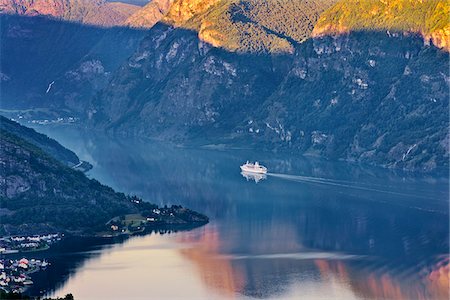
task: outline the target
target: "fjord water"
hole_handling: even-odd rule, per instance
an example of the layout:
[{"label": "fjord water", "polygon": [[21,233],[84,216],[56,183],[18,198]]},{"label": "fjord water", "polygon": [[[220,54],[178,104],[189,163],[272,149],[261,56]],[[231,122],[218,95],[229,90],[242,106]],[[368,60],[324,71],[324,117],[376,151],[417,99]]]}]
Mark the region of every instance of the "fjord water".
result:
[{"label": "fjord water", "polygon": [[[34,289],[50,289],[48,295],[57,296],[72,292],[76,299],[244,299],[251,298],[310,299],[357,299],[378,298],[401,299],[448,299],[449,223],[448,175],[417,175],[341,162],[331,162],[282,153],[262,153],[252,150],[217,150],[173,147],[146,140],[113,138],[80,132],[72,128],[38,127],[38,131],[46,133],[95,166],[89,175],[121,192],[135,194],[158,204],[181,204],[210,216],[210,224],[190,231],[166,234],[156,233],[106,245],[70,243],[52,253],[50,273],[65,274],[63,279],[53,276],[38,280]],[[258,160],[270,169],[267,178],[257,183],[242,176],[238,166],[247,160]]]}]

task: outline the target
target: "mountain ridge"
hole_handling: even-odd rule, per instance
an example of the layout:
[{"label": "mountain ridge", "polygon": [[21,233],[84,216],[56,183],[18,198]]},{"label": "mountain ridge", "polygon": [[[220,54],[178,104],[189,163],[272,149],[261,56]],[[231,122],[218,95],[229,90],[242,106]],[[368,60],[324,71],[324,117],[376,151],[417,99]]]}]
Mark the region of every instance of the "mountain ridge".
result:
[{"label": "mountain ridge", "polygon": [[161,22],[172,26],[196,31],[201,40],[214,46],[235,52],[268,53],[293,53],[295,44],[300,43],[311,37],[340,34],[362,30],[420,33],[424,38],[426,43],[431,43],[448,52],[450,48],[450,23],[448,19],[450,12],[450,4],[444,0],[431,0],[427,1],[415,0],[376,1],[370,0],[309,0],[301,1],[267,0],[262,2],[258,0],[153,0],[142,7],[126,3],[101,0],[37,0],[33,1],[21,0],[0,0],[0,13],[10,13],[22,15],[45,15],[64,20],[108,27],[115,26],[125,26],[142,29],[151,29],[156,23]]}]

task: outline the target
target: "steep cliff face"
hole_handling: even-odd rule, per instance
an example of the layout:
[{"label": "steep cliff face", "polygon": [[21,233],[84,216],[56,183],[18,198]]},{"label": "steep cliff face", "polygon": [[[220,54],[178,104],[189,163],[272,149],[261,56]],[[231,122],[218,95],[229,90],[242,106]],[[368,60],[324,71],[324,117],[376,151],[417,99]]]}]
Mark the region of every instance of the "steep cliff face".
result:
[{"label": "steep cliff face", "polygon": [[351,31],[369,30],[370,31],[391,31],[417,33],[421,34],[427,42],[431,42],[438,47],[449,51],[450,35],[450,23],[449,19],[450,11],[450,5],[448,1],[442,0],[407,0],[381,1],[366,0],[358,1],[354,0],[346,1],[342,0],[322,14],[315,27],[313,32],[313,36],[320,36],[347,33]]},{"label": "steep cliff face", "polygon": [[16,0],[0,0],[0,13],[35,16],[39,15],[53,17],[59,19],[87,24],[105,26],[114,26],[123,25],[126,19],[138,10],[140,6],[117,2],[108,2],[104,0]]},{"label": "steep cliff face", "polygon": [[296,47],[295,55],[273,56],[230,53],[210,46],[199,40],[194,32],[158,25],[128,62],[116,74],[108,87],[92,103],[90,112],[94,126],[120,134],[146,136],[187,143],[222,143],[243,146],[254,146],[270,149],[280,149],[337,159],[355,160],[373,164],[412,169],[432,170],[448,164],[448,95],[449,82],[447,70],[448,56],[436,48],[423,45],[423,41],[418,37],[381,33],[355,33],[345,36],[310,40]]},{"label": "steep cliff face", "polygon": [[168,12],[172,5],[175,0],[153,0],[142,8],[137,11],[126,19],[125,25],[136,28],[150,28],[154,26],[157,22],[161,21]]}]

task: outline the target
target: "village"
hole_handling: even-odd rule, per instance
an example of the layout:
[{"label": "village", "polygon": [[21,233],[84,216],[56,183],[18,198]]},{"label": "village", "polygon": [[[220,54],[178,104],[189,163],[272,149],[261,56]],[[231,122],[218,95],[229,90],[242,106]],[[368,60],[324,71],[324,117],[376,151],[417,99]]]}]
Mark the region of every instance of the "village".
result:
[{"label": "village", "polygon": [[1,289],[8,293],[23,293],[33,282],[29,274],[45,269],[49,264],[46,260],[29,259],[23,258],[18,260],[4,259],[0,259],[0,289]]},{"label": "village", "polygon": [[59,241],[63,238],[64,234],[56,233],[52,234],[39,235],[23,236],[12,236],[4,237],[0,238],[0,254],[9,254],[13,253],[24,252],[39,251],[48,249],[51,245]]},{"label": "village", "polygon": [[0,289],[8,293],[22,293],[27,290],[27,288],[33,284],[30,274],[47,268],[49,264],[46,260],[30,259],[24,257],[20,259],[11,259],[5,258],[5,255],[26,252],[32,252],[46,250],[53,244],[59,241],[63,238],[64,234],[56,233],[51,234],[22,236],[11,236],[0,238]]}]

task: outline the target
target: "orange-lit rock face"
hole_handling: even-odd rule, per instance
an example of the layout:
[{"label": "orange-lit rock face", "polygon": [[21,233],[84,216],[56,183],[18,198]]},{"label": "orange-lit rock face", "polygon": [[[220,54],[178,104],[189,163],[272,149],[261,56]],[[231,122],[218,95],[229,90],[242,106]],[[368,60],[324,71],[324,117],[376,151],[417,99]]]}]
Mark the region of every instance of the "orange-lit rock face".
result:
[{"label": "orange-lit rock face", "polygon": [[216,30],[208,28],[212,25],[212,23],[207,21],[202,23],[200,30],[198,35],[201,40],[206,42],[210,44],[215,47],[219,47],[223,46],[225,38],[223,34]]},{"label": "orange-lit rock face", "polygon": [[180,25],[184,23],[196,15],[201,14],[205,12],[211,7],[221,0],[176,0],[172,5],[165,19],[167,22],[172,23],[176,25]]},{"label": "orange-lit rock face", "polygon": [[139,28],[150,28],[154,26],[158,22],[167,14],[174,0],[153,0],[148,4],[129,17],[125,23],[129,26]]},{"label": "orange-lit rock face", "polygon": [[437,31],[432,32],[430,37],[433,44],[437,46],[439,48],[445,49],[450,52],[450,25],[449,25],[445,27],[446,28],[435,30]]},{"label": "orange-lit rock face", "polygon": [[340,34],[345,34],[350,32],[350,28],[342,24],[337,24],[329,23],[327,24],[323,24],[323,25],[319,27],[320,26],[315,27],[312,34],[313,37],[319,37],[327,35]]}]

